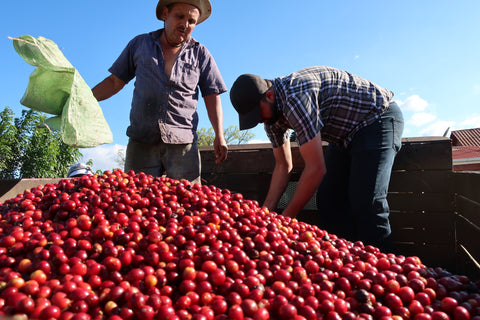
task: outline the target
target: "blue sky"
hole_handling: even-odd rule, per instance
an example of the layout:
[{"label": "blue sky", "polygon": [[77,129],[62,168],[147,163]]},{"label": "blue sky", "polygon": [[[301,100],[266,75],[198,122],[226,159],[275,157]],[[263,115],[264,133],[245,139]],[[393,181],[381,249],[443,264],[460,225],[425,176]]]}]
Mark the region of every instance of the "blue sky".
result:
[{"label": "blue sky", "polygon": [[[472,0],[454,2],[441,0],[368,1],[346,0],[337,1],[313,0],[288,1],[282,0],[246,0],[240,1],[212,0],[213,15],[194,30],[192,36],[206,46],[213,55],[229,88],[239,74],[254,73],[267,78],[282,76],[299,69],[315,65],[326,65],[342,69],[363,77],[393,91],[403,111],[406,122],[404,137],[441,136],[449,127],[454,130],[480,127],[480,1]],[[19,102],[27,86],[29,75],[34,69],[17,54],[9,38],[28,34],[36,37],[41,36],[54,41],[91,88],[108,75],[108,69],[130,39],[136,35],[163,27],[163,23],[155,18],[156,0],[128,1],[124,0],[44,1],[18,0],[2,0],[0,6],[0,62],[1,110],[7,106],[13,109],[18,117],[24,107]],[[114,160],[116,151],[127,144],[126,131],[133,87],[133,81],[118,94],[100,104],[114,136],[112,144],[81,150],[86,158],[92,158],[96,169],[106,170],[116,166]],[[229,100],[228,93],[222,95],[224,114],[224,128],[238,124],[238,118]],[[200,119],[199,128],[210,128],[204,105],[201,100],[198,106]],[[262,126],[257,126],[253,131],[256,141],[267,142]]]}]

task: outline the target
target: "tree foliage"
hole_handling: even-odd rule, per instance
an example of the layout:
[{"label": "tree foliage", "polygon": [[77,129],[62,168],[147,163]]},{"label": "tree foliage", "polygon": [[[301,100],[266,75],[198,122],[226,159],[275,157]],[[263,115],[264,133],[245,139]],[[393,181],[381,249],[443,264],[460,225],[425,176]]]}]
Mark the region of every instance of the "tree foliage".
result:
[{"label": "tree foliage", "polygon": [[59,133],[48,129],[43,124],[46,118],[44,114],[31,109],[23,110],[21,116],[15,119],[13,111],[7,107],[0,114],[0,178],[6,179],[23,178],[42,178],[65,177],[70,167],[80,159],[82,155],[78,149],[68,146],[63,142]]},{"label": "tree foliage", "polygon": [[[255,136],[251,131],[245,130],[241,131],[237,126],[232,125],[228,127],[228,128],[224,130],[224,134],[227,145],[238,144],[244,144],[251,140]],[[198,146],[208,146],[213,145],[215,137],[214,129],[211,126],[209,129],[201,128],[197,130],[198,140]]]},{"label": "tree foliage", "polygon": [[123,149],[121,148],[117,150],[116,155],[115,161],[118,166],[123,170],[125,164],[126,154],[126,149]]}]

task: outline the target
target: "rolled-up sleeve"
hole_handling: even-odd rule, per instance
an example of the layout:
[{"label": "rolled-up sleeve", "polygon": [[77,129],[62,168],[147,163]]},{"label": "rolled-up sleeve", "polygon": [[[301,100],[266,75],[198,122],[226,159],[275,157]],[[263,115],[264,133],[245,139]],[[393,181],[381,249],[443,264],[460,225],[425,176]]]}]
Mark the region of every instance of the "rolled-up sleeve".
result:
[{"label": "rolled-up sleeve", "polygon": [[224,82],[219,69],[213,57],[207,49],[204,46],[202,49],[204,57],[203,64],[201,68],[199,83],[200,90],[203,97],[213,94],[220,94],[226,92],[227,88]]}]

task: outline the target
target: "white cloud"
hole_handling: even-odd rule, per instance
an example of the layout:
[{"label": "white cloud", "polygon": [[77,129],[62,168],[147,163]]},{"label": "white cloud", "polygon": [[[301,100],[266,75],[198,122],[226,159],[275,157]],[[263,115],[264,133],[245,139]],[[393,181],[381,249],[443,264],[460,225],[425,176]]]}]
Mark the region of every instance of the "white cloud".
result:
[{"label": "white cloud", "polygon": [[427,101],[423,99],[418,95],[414,95],[410,96],[404,101],[395,100],[404,112],[405,111],[409,111],[420,112],[424,111],[427,107],[429,105]]},{"label": "white cloud", "polygon": [[408,124],[415,126],[422,126],[435,120],[436,118],[436,116],[432,114],[423,112],[418,112],[420,113],[415,113],[408,122]]},{"label": "white cloud", "polygon": [[451,121],[437,121],[424,129],[420,131],[420,136],[443,136],[446,131],[448,128],[452,128],[455,124],[455,122]]},{"label": "white cloud", "polygon": [[86,163],[91,158],[93,162],[93,167],[94,171],[101,170],[101,171],[110,170],[114,169],[119,167],[119,166],[116,160],[118,156],[118,152],[121,150],[125,151],[126,146],[116,144],[112,144],[108,145],[103,145],[92,148],[79,149],[83,155],[81,162]]},{"label": "white cloud", "polygon": [[465,129],[476,128],[480,127],[480,116],[471,116],[467,118],[467,119],[460,123],[460,127]]}]

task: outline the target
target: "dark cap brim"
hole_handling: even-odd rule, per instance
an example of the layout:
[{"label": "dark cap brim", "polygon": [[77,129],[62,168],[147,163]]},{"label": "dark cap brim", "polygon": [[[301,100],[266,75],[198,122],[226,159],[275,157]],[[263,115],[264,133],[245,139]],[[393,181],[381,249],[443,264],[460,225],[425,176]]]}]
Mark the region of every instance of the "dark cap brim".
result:
[{"label": "dark cap brim", "polygon": [[260,105],[256,105],[250,112],[243,114],[239,114],[239,120],[240,130],[245,130],[250,129],[256,126],[261,120],[261,110]]}]

